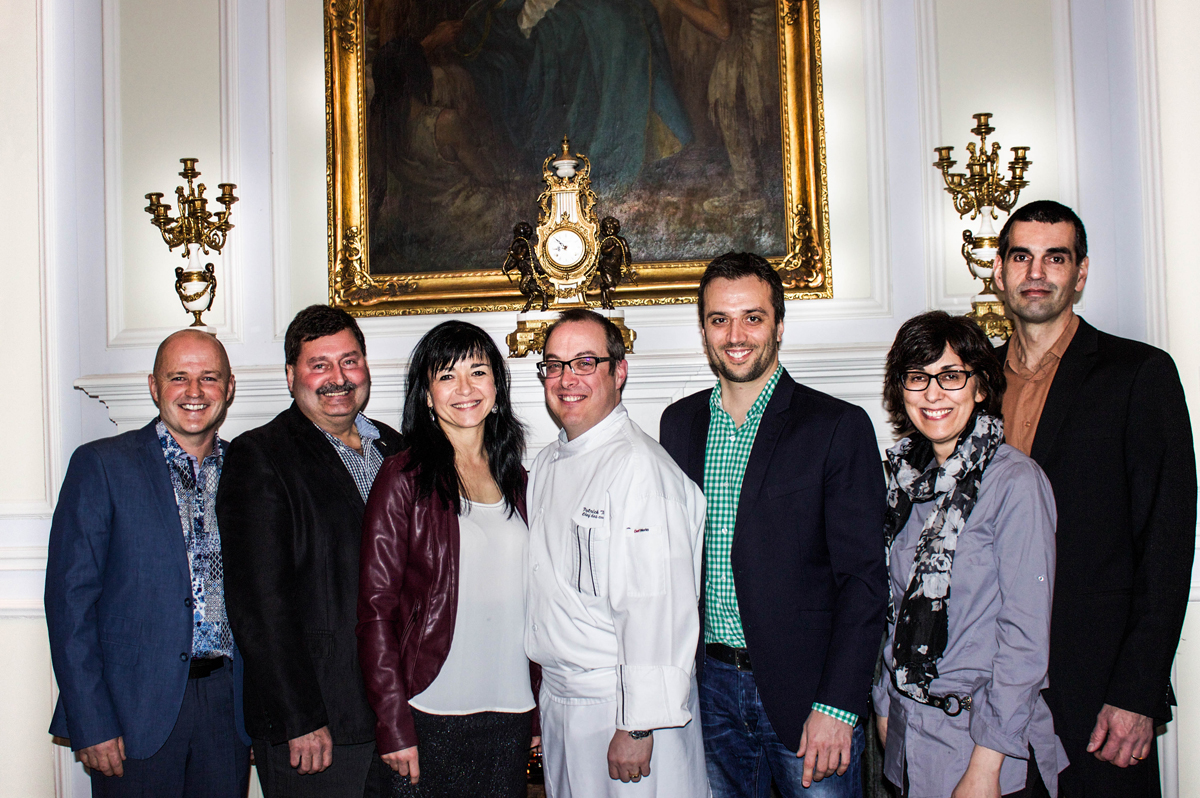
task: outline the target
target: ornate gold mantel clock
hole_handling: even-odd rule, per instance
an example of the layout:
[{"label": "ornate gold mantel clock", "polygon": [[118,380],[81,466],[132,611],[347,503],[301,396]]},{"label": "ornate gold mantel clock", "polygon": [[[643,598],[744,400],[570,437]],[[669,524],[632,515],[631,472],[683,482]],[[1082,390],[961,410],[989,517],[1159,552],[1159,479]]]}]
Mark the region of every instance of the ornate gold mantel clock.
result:
[{"label": "ornate gold mantel clock", "polygon": [[637,334],[625,327],[623,311],[613,306],[611,293],[620,283],[633,277],[629,248],[624,238],[619,235],[620,225],[612,216],[598,222],[595,212],[597,199],[590,187],[590,162],[584,155],[570,152],[569,140],[564,136],[560,152],[550,154],[543,163],[543,179],[547,187],[539,197],[540,215],[536,230],[526,222],[517,223],[503,270],[511,278],[515,273],[519,289],[528,301],[518,316],[517,329],[507,337],[511,357],[523,357],[530,352],[541,352],[544,345],[545,330],[562,310],[589,306],[588,291],[598,291],[600,295],[600,312],[612,320],[621,330],[627,349],[631,351]]}]

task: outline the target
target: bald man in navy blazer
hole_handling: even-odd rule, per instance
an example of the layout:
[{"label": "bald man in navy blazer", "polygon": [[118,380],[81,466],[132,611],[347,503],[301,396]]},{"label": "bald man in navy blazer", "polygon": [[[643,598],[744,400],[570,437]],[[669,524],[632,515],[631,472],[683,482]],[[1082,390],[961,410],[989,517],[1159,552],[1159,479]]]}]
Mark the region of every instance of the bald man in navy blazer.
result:
[{"label": "bald man in navy blazer", "polygon": [[148,384],[160,416],[139,430],[84,444],[72,456],[53,517],[46,574],[45,607],[54,669],[60,693],[49,733],[67,739],[91,773],[93,796],[245,796],[249,774],[249,743],[242,723],[241,662],[224,609],[223,568],[214,505],[225,445],[216,434],[235,391],[226,351],[213,335],[186,329],[167,338],[160,346]]}]

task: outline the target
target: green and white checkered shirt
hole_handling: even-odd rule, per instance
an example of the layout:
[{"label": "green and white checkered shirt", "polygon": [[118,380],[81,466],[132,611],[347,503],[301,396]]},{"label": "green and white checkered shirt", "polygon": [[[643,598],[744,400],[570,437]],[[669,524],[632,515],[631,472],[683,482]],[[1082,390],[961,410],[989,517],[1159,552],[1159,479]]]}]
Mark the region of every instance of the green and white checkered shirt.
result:
[{"label": "green and white checkered shirt", "polygon": [[705,455],[703,488],[707,506],[705,533],[706,580],[705,589],[705,643],[715,642],[742,649],[746,645],[737,602],[730,556],[743,478],[763,412],[777,385],[783,370],[781,365],[775,370],[746,415],[740,429],[723,407],[721,386],[719,381],[710,396],[710,422]]},{"label": "green and white checkered shirt", "polygon": [[[731,562],[731,551],[743,477],[763,413],[783,373],[783,367],[779,364],[749,410],[740,429],[723,407],[720,382],[710,395],[710,421],[704,463],[704,491],[707,507],[705,530],[705,643],[721,643],[732,648],[744,648],[746,644],[737,601]],[[856,714],[815,702],[812,708],[854,726],[858,719]]]}]

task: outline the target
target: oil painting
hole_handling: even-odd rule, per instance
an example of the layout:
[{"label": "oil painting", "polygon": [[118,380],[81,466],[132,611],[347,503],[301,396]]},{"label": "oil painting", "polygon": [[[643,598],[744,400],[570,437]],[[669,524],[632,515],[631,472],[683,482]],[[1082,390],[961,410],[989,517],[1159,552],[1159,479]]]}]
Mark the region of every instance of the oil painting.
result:
[{"label": "oil painting", "polygon": [[331,301],[355,314],[370,315],[516,309],[523,300],[501,269],[516,223],[536,220],[543,162],[568,137],[571,150],[588,156],[600,215],[617,217],[633,251],[634,279],[614,292],[617,306],[691,301],[703,264],[720,252],[740,250],[760,252],[778,265],[791,298],[831,296],[819,52],[819,14],[814,0],[327,0],[326,45]]}]

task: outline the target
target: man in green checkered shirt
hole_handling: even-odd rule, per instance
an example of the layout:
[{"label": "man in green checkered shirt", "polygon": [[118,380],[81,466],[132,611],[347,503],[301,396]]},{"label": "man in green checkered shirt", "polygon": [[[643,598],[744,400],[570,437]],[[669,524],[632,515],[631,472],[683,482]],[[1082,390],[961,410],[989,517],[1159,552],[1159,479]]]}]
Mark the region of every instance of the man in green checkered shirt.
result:
[{"label": "man in green checkered shirt", "polygon": [[757,255],[729,253],[711,262],[701,280],[698,304],[705,352],[719,380],[715,388],[683,399],[664,411],[659,440],[680,466],[703,487],[707,503],[702,611],[704,640],[698,661],[700,698],[708,775],[715,797],[766,798],[772,778],[786,798],[808,795],[861,796],[860,759],[865,740],[859,717],[865,714],[876,655],[883,632],[887,588],[882,534],[886,488],[872,424],[863,409],[797,384],[780,364],[778,354],[783,332],[784,296],[781,279],[767,261]]}]

